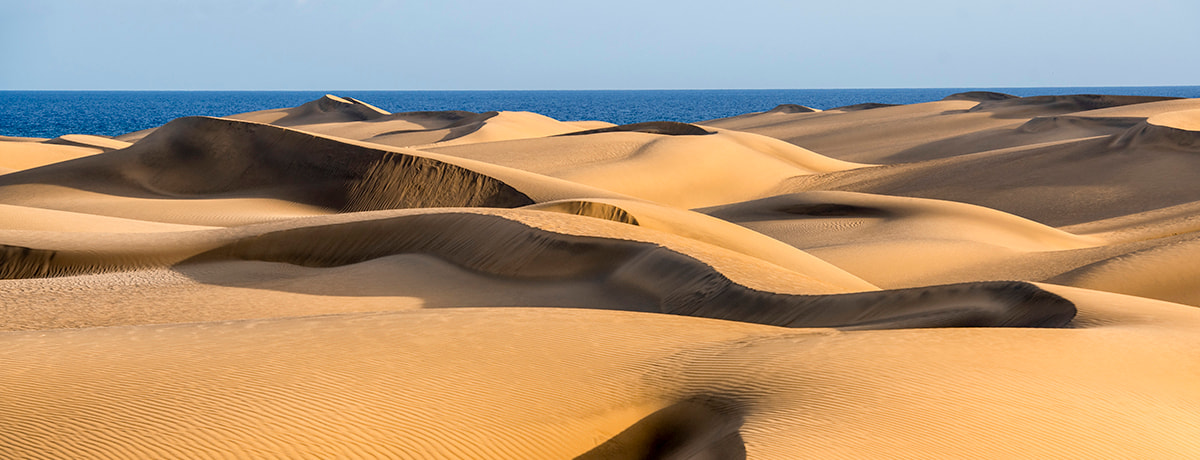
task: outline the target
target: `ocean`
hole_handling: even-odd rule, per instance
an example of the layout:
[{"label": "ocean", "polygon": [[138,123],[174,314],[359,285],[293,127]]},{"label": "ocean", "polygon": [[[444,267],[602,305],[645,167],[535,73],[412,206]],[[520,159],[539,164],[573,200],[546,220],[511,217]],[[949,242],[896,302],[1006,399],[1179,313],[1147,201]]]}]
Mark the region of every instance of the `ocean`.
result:
[{"label": "ocean", "polygon": [[[697,90],[590,90],[568,91],[326,91],[332,94],[352,97],[392,112],[450,110],[481,112],[493,110],[531,111],[562,120],[598,120],[621,124],[661,120],[694,122],[771,109],[779,104],[790,103],[821,109],[870,102],[893,104],[908,104],[938,100],[953,93],[975,90],[995,91],[1021,96],[1072,94],[1107,94],[1200,97],[1200,86],[1150,87],[949,88],[891,89]],[[0,135],[27,137],[55,137],[71,133],[117,135],[162,125],[175,118],[194,115],[221,116],[252,111],[295,106],[318,98],[327,92],[320,91],[0,91]]]}]

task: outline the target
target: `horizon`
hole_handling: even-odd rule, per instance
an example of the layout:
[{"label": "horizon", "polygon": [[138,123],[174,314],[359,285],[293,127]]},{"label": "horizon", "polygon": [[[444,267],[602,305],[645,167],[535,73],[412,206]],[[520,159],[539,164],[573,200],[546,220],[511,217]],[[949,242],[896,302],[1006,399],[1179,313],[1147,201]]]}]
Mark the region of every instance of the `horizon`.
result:
[{"label": "horizon", "polygon": [[1022,90],[1043,89],[1098,89],[1121,88],[1200,88],[1200,84],[1184,84],[1176,85],[1167,84],[1163,85],[1083,85],[1061,86],[1009,86],[987,87],[959,86],[913,87],[858,87],[836,88],[633,88],[625,89],[603,88],[549,89],[365,89],[345,88],[323,89],[210,89],[206,88],[190,89],[22,89],[0,89],[0,92],[336,92],[340,91],[353,92],[625,92],[648,91],[829,91],[882,90],[936,90],[940,89],[953,90],[984,91],[1018,89]]}]

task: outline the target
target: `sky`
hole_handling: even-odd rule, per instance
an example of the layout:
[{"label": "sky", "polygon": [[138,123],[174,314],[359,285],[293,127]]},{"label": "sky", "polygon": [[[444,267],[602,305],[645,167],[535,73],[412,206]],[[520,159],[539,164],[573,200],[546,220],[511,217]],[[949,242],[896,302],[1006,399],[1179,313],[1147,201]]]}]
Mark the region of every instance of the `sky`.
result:
[{"label": "sky", "polygon": [[782,1],[748,0],[465,1],[331,0],[0,0],[0,90],[507,90],[570,89],[760,89],[1102,86],[1200,85],[1200,0],[997,1],[971,0],[913,2],[869,0]]}]

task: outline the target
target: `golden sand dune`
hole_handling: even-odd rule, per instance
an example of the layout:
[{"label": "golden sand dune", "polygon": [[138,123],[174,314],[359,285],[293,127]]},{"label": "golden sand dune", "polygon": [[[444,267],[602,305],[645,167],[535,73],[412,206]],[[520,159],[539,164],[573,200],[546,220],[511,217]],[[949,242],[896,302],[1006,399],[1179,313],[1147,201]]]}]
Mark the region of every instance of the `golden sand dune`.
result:
[{"label": "golden sand dune", "polygon": [[0,458],[766,458],[1188,458],[1200,456],[1199,311],[1200,201],[1197,100],[1088,95],[1021,98],[997,93],[970,92],[915,105],[862,104],[819,111],[795,104],[700,124],[565,122],[526,112],[387,112],[362,101],[330,95],[296,107],[217,117],[190,117],[115,138],[74,134],[54,139],[0,137]]},{"label": "golden sand dune", "polygon": [[[708,121],[705,125],[739,130],[767,135],[840,159],[871,163],[896,163],[934,159],[999,148],[993,132],[1017,134],[1027,130],[1026,123],[1037,118],[1108,108],[1175,102],[1172,98],[1080,95],[1017,98],[997,93],[965,93],[949,96],[943,101],[902,106],[883,106],[868,110],[831,109],[820,113],[781,113],[772,111],[758,115]],[[1036,142],[1023,141],[1003,146],[1026,145]],[[1040,142],[1051,136],[1042,133]],[[868,130],[872,136],[862,136]]]},{"label": "golden sand dune", "polygon": [[98,148],[105,151],[117,150],[129,147],[131,143],[118,140],[103,136],[88,135],[68,134],[46,141],[47,144],[73,145],[77,146]]},{"label": "golden sand dune", "polygon": [[[836,160],[768,137],[720,129],[710,133],[694,125],[677,124],[668,129],[622,127],[585,131],[573,135],[426,149],[431,152],[506,166],[549,176],[667,205],[686,208],[717,205],[765,196],[787,179],[804,175],[857,168],[865,165]],[[677,172],[662,175],[662,171]]]},{"label": "golden sand dune", "polygon": [[[843,160],[868,163],[883,163],[890,156],[907,148],[987,128],[1014,125],[1017,121],[992,117],[988,114],[967,112],[979,103],[971,101],[941,101],[914,105],[883,107],[867,110],[828,110],[820,112],[768,112],[756,115],[701,122],[702,125],[760,134],[776,138]],[[873,135],[869,137],[863,136],[861,130],[869,130]]]},{"label": "golden sand dune", "polygon": [[833,283],[854,291],[873,290],[877,288],[783,241],[746,228],[728,220],[716,219],[700,213],[640,201],[608,199],[554,201],[525,207],[531,209],[559,212],[606,219],[656,230],[728,249]]},{"label": "golden sand dune", "polygon": [[227,118],[266,123],[334,136],[400,147],[432,144],[449,145],[546,136],[571,132],[592,127],[602,127],[610,124],[598,122],[570,123],[527,112],[494,112],[477,113],[458,111],[389,113],[358,100],[327,95],[321,98],[295,108],[271,110],[234,115]]},{"label": "golden sand dune", "polygon": [[[1020,279],[1039,280],[1137,295],[1200,306],[1193,287],[1197,272],[1184,259],[1200,256],[1191,242],[1200,237],[1200,218],[1196,217],[1194,205],[1180,206],[1122,218],[1069,227],[1075,234],[990,209],[955,202],[842,192],[823,191],[794,194],[697,210],[784,242],[884,288],[902,288],[941,282]],[[1164,263],[1163,255],[1178,258],[1175,263]]]},{"label": "golden sand dune", "polygon": [[[1078,236],[1019,217],[986,208],[947,201],[828,191],[793,194],[704,209],[698,211],[735,223],[803,250],[882,287],[907,287],[928,284],[929,280],[1043,279],[1047,276],[1036,270],[1048,268],[1044,260],[1024,271],[1015,271],[1012,262],[1027,259],[1031,253],[1055,253],[1074,260],[1084,256],[1077,250],[1101,246],[1105,241],[1094,237]],[[1076,266],[1093,260],[1076,261]],[[1068,266],[1055,273],[1075,268]]]},{"label": "golden sand dune", "polygon": [[1200,449],[1194,407],[1200,392],[1194,384],[1197,314],[1193,308],[1133,302],[1147,315],[1158,315],[1162,322],[1057,330],[1017,329],[916,329],[858,332],[818,329],[792,330],[711,320],[607,311],[540,309],[462,309],[214,323],[6,333],[0,336],[0,381],[6,389],[5,416],[0,421],[0,439],[21,457],[183,456],[194,457],[286,455],[291,457],[532,458],[637,458],[643,455],[705,454],[719,458],[894,457],[1186,457]]},{"label": "golden sand dune", "polygon": [[54,140],[43,139],[11,138],[0,138],[0,173],[8,173],[18,171],[97,154],[107,150],[104,148],[74,144],[54,142]]},{"label": "golden sand dune", "polygon": [[[7,246],[4,276],[11,278],[81,275],[178,265],[186,273],[194,263],[247,260],[282,263],[310,267],[341,267],[395,255],[421,254],[469,272],[456,279],[487,276],[510,281],[490,284],[491,289],[520,291],[532,283],[545,287],[581,287],[627,301],[606,308],[709,317],[794,327],[878,328],[963,325],[1001,325],[1058,326],[1070,320],[1075,308],[1069,303],[1022,283],[974,284],[828,296],[811,296],[855,291],[873,287],[814,258],[793,264],[794,271],[717,246],[635,226],[558,213],[443,209],[418,212],[359,213],[225,229],[164,234],[93,235],[84,246],[71,234],[58,235],[54,242],[44,234],[9,236],[22,246]],[[218,273],[197,277],[200,282],[319,295],[333,293],[310,284],[281,285],[271,271],[258,282],[243,274],[231,279]],[[423,291],[374,287],[352,281],[336,287],[342,297],[370,291],[409,298]],[[62,327],[39,308],[8,308],[11,323],[29,325],[46,316],[43,328]],[[461,289],[422,272],[407,274],[447,290]],[[40,282],[7,281],[8,289],[45,291]],[[63,303],[49,291],[43,297],[28,295],[23,303]],[[565,295],[544,306],[581,306],[575,296]],[[129,325],[143,322],[129,313]],[[180,312],[181,318],[192,317],[194,312]],[[161,313],[148,322],[163,322]],[[435,303],[445,303],[433,293]]]},{"label": "golden sand dune", "polygon": [[951,200],[985,206],[1056,226],[1076,224],[1146,211],[1200,200],[1200,189],[1195,188],[1193,179],[1200,171],[1200,146],[1194,143],[1194,132],[1155,125],[1143,121],[1115,133],[1004,148],[940,159],[812,176],[798,177],[779,191],[840,190]]}]

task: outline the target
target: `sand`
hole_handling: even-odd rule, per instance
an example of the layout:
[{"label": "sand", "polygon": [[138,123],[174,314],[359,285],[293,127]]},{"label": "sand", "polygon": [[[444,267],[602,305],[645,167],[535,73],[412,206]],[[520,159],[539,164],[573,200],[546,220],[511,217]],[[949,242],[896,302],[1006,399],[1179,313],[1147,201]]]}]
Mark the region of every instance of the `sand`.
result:
[{"label": "sand", "polygon": [[1088,95],[1021,98],[973,91],[914,106],[869,104],[820,111],[787,101],[770,111],[699,123],[561,121],[530,112],[386,112],[364,101],[330,95],[297,107],[219,117],[189,117],[117,138],[79,134],[50,139],[0,137],[0,454],[0,458],[1184,458],[1200,457],[1200,264],[1200,100]]}]

